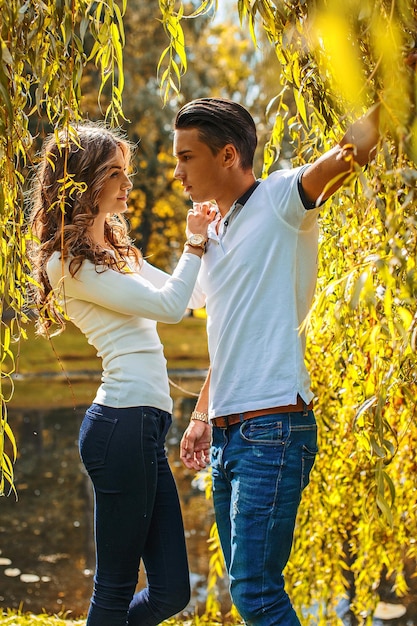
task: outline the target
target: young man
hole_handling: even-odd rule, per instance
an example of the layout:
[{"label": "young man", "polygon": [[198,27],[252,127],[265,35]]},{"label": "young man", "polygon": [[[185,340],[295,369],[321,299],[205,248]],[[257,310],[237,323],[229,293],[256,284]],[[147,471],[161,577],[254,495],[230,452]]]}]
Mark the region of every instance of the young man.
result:
[{"label": "young man", "polygon": [[[299,329],[309,309],[316,284],[319,206],[340,187],[351,171],[353,161],[360,166],[367,163],[378,140],[379,106],[375,107],[363,118],[353,124],[338,145],[310,165],[276,172],[258,183],[253,172],[253,157],[257,141],[254,121],[246,109],[234,102],[209,98],[192,101],[180,110],[175,120],[174,151],[177,161],[175,175],[194,202],[193,212],[208,211],[209,201],[217,203],[218,217],[210,226],[199,279],[206,298],[210,370],[181,443],[181,458],[188,468],[201,469],[207,462],[210,444],[215,515],[230,580],[231,597],[246,624],[256,626],[295,626],[300,624],[285,590],[282,573],[290,554],[297,511],[302,491],[307,484],[316,453],[317,429],[313,411],[309,377],[304,361],[305,340]],[[206,241],[192,241],[191,245],[205,246]]]}]

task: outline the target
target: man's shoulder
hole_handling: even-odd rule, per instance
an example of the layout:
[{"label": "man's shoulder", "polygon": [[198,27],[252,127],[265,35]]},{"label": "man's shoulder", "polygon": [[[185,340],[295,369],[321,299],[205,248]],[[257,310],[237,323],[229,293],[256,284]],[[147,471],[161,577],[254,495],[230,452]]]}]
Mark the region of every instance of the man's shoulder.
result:
[{"label": "man's shoulder", "polygon": [[261,193],[265,194],[265,199],[269,198],[274,205],[285,198],[294,194],[292,190],[296,191],[298,181],[305,167],[304,165],[303,167],[285,168],[275,170],[269,174],[266,178],[262,179],[258,190],[262,190],[256,194],[257,198],[261,198]]},{"label": "man's shoulder", "polygon": [[297,180],[301,173],[309,166],[303,165],[305,166],[289,167],[275,170],[268,175],[262,182],[272,185],[282,183],[286,181],[290,181]]}]

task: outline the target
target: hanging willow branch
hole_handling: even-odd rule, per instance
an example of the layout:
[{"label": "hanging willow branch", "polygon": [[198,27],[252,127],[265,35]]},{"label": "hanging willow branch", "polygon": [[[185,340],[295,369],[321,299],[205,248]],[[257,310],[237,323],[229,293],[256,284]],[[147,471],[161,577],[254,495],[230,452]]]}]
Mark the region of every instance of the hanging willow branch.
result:
[{"label": "hanging willow branch", "polygon": [[172,92],[177,95],[180,91],[182,75],[187,71],[187,58],[186,54],[184,33],[181,22],[184,19],[192,19],[206,14],[213,10],[217,10],[217,0],[202,0],[200,6],[189,14],[185,14],[184,4],[180,1],[178,9],[175,0],[159,0],[159,6],[161,14],[161,22],[169,41],[168,46],[162,51],[157,68],[157,70],[163,103],[166,104]]},{"label": "hanging willow branch", "polygon": [[124,28],[122,19],[127,0],[90,3],[86,0],[31,0],[0,0],[1,21],[0,40],[0,254],[0,313],[1,368],[0,391],[1,416],[0,427],[0,495],[13,489],[13,465],[17,452],[15,439],[7,418],[7,404],[13,393],[13,374],[15,370],[15,359],[13,347],[25,335],[24,324],[27,320],[29,308],[25,306],[27,287],[31,280],[26,251],[27,236],[25,232],[23,195],[26,174],[33,142],[32,128],[36,128],[39,120],[46,117],[52,128],[69,126],[81,118],[82,82],[87,65],[94,63],[98,69],[100,80],[98,99],[107,121],[115,125],[122,114]]}]

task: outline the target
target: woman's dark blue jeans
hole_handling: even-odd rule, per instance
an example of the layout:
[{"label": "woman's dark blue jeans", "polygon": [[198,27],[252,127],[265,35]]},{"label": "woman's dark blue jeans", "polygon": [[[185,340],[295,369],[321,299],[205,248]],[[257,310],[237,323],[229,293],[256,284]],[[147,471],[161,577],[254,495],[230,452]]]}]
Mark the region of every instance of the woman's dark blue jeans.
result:
[{"label": "woman's dark blue jeans", "polygon": [[[93,404],[87,411],[80,429],[80,455],[94,486],[95,506],[96,571],[94,581],[94,589],[87,620],[87,626],[154,626],[180,611],[187,605],[190,595],[189,575],[181,511],[176,487],[165,452],[165,438],[171,423],[171,414],[151,407],[114,408]],[[141,558],[146,571],[148,587],[135,594]]]}]

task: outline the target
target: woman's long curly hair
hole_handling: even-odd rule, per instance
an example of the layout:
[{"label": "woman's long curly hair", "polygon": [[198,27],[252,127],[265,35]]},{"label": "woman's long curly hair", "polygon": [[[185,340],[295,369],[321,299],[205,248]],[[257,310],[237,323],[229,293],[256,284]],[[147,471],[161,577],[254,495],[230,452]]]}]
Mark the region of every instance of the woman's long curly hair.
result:
[{"label": "woman's long curly hair", "polygon": [[46,271],[46,264],[53,252],[59,251],[63,261],[69,259],[69,271],[74,277],[86,259],[94,263],[98,272],[110,268],[123,272],[129,259],[139,264],[141,257],[140,253],[131,243],[126,222],[122,215],[107,215],[104,235],[110,251],[99,246],[91,239],[88,233],[98,213],[98,199],[105,180],[109,161],[113,159],[117,148],[121,149],[129,169],[132,153],[132,146],[121,132],[98,123],[84,123],[52,134],[44,141],[40,161],[36,169],[31,190],[30,228],[33,235],[29,251],[33,277],[37,284],[33,297],[39,313],[37,328],[39,333],[48,335],[50,327],[55,324],[65,328],[65,314],[54,296]]}]

